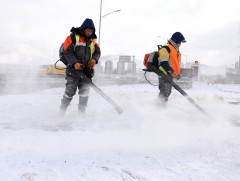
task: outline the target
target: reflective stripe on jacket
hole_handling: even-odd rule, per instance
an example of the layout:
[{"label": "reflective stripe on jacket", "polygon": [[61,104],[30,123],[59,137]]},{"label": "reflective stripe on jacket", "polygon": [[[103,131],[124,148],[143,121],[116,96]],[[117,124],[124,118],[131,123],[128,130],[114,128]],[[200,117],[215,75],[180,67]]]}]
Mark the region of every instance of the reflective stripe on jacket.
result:
[{"label": "reflective stripe on jacket", "polygon": [[64,55],[67,60],[68,61],[70,66],[71,66],[78,62],[86,66],[89,61],[93,59],[95,59],[97,63],[99,59],[101,54],[99,46],[97,44],[94,39],[90,39],[90,40],[86,42],[84,37],[77,35],[75,37],[76,41],[75,45],[72,40],[71,36],[68,36],[65,41],[64,44]]},{"label": "reflective stripe on jacket", "polygon": [[[74,36],[76,37],[76,44],[75,48],[78,46],[86,46],[87,44],[84,39],[84,37],[80,37],[79,35]],[[92,56],[94,52],[95,48],[95,40],[93,39],[91,39],[91,42],[89,46],[90,50],[90,61],[92,58]]]}]

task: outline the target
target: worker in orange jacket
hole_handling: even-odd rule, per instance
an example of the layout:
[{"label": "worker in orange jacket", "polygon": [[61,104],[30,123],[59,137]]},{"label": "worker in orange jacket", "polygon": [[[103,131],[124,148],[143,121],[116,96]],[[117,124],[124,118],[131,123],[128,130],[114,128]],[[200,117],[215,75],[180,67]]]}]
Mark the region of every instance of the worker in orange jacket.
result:
[{"label": "worker in orange jacket", "polygon": [[[161,48],[158,53],[159,53],[159,68],[165,75],[169,77],[170,80],[174,80],[172,79],[175,78],[180,79],[181,77],[181,73],[180,75],[181,69],[181,54],[179,49],[181,45],[181,43],[185,43],[186,41],[183,35],[179,32],[175,32],[172,36],[168,41],[168,43]],[[158,97],[160,102],[160,105],[165,108],[166,108],[167,102],[172,90],[172,85],[167,81],[159,77],[159,88],[160,92]]]}]

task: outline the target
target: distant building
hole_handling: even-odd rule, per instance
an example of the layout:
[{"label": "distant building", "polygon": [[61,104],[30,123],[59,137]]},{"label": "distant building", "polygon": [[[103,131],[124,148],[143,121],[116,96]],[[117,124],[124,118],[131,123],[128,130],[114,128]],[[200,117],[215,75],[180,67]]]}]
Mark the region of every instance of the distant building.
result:
[{"label": "distant building", "polygon": [[123,55],[119,56],[119,62],[131,62],[132,56],[126,55]]},{"label": "distant building", "polygon": [[130,61],[132,62],[127,63],[127,72],[132,74],[136,74],[136,62],[134,61]]},{"label": "distant building", "polygon": [[125,62],[124,61],[121,61],[117,62],[117,74],[125,74]]},{"label": "distant building", "polygon": [[[125,55],[123,56],[119,56],[119,61],[117,63],[117,74],[125,74],[127,73],[136,74],[136,62],[134,60],[134,56]],[[126,65],[127,63],[127,67],[125,67]]]},{"label": "distant building", "polygon": [[192,64],[191,68],[193,69],[193,73],[194,75],[193,76],[195,80],[199,80],[199,75],[200,77],[199,70],[199,65],[200,65],[198,61],[196,61]]},{"label": "distant building", "polygon": [[108,74],[112,74],[113,72],[113,62],[111,61],[106,61],[105,64],[105,73]]},{"label": "distant building", "polygon": [[239,61],[235,62],[235,68],[228,68],[226,72],[227,79],[226,81],[227,83],[240,84],[240,58],[239,56]]}]

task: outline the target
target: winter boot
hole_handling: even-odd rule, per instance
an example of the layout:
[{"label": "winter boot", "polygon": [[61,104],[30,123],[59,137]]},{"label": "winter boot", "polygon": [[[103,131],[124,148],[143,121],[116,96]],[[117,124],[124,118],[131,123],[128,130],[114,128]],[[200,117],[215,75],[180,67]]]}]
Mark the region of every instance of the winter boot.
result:
[{"label": "winter boot", "polygon": [[65,94],[61,100],[60,111],[59,110],[61,116],[62,115],[63,116],[64,115],[66,111],[68,106],[69,106],[72,99],[72,96],[71,98],[67,97],[66,98]]},{"label": "winter boot", "polygon": [[160,109],[164,110],[168,108],[167,107],[168,98],[160,94],[159,93],[158,98],[157,102],[159,103],[157,103],[160,108]]},{"label": "winter boot", "polygon": [[85,113],[88,101],[88,96],[84,96],[83,98],[83,96],[79,96],[79,101],[78,108],[79,114],[84,114]]}]

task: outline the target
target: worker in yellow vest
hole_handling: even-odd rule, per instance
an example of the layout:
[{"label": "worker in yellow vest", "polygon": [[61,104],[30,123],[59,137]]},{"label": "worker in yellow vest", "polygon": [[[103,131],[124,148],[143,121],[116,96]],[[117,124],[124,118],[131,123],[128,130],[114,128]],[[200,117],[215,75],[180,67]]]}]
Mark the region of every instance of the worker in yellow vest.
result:
[{"label": "worker in yellow vest", "polygon": [[[181,45],[181,43],[185,43],[186,41],[183,35],[179,32],[175,32],[172,36],[168,41],[168,43],[161,48],[158,53],[159,55],[159,69],[167,76],[172,80],[175,78],[180,79],[181,77],[180,70],[181,72],[181,54],[179,49]],[[172,90],[172,85],[167,81],[159,77],[159,88],[160,92],[158,97],[160,102],[160,105],[165,108],[166,108],[167,102]]]}]

